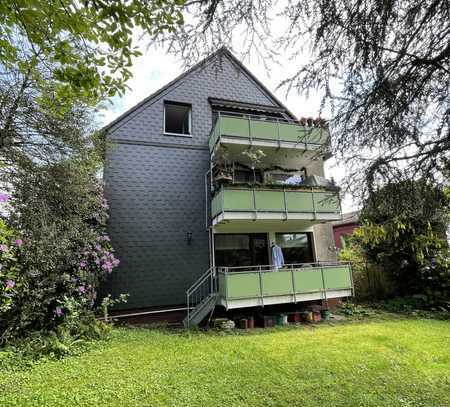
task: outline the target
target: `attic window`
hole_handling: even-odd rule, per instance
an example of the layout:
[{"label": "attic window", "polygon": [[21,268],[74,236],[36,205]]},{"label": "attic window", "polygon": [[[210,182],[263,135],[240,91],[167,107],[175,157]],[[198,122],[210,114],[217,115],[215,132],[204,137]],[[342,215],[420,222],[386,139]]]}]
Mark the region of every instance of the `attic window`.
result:
[{"label": "attic window", "polygon": [[191,135],[191,105],[187,104],[180,103],[174,102],[164,102],[164,134],[184,135],[186,136]]}]

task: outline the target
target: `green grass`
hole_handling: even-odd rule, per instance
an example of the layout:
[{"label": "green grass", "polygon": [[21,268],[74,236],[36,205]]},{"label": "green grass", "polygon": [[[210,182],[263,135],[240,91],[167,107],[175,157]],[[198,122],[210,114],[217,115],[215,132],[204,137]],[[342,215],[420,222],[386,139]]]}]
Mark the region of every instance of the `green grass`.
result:
[{"label": "green grass", "polygon": [[0,371],[0,406],[7,406],[215,406],[450,406],[450,322],[421,319],[392,319],[368,321],[315,328],[300,327],[253,331],[248,334],[198,333],[168,332],[161,330],[129,329],[115,329],[111,341],[94,347],[86,353],[58,361],[43,361],[28,369]]}]

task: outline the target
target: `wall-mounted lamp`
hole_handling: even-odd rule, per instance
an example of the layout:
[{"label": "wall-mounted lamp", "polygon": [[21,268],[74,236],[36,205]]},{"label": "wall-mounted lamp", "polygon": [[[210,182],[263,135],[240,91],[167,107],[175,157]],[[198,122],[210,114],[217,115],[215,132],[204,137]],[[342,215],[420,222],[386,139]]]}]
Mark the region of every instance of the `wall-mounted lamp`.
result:
[{"label": "wall-mounted lamp", "polygon": [[186,236],[186,240],[189,246],[191,244],[192,240],[192,232],[187,232]]}]

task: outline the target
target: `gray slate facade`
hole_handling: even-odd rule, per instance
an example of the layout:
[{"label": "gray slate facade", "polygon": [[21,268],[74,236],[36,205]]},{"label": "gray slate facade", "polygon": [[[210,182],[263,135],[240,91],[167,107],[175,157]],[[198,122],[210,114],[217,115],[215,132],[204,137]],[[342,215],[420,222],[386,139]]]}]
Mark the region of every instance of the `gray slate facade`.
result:
[{"label": "gray slate facade", "polygon": [[[109,233],[121,265],[112,273],[105,289],[115,297],[122,293],[130,293],[129,301],[123,308],[143,308],[157,306],[181,305],[185,303],[185,291],[209,266],[208,233],[205,226],[205,201],[204,176],[209,167],[208,137],[212,126],[212,111],[207,97],[214,97],[251,103],[277,106],[281,105],[246,71],[242,68],[225,49],[217,53],[132,109],[107,127],[107,133],[112,145],[108,153],[104,173],[106,185],[106,194],[110,207]],[[164,101],[182,102],[192,104],[192,137],[166,136],[163,130]],[[192,242],[187,244],[187,232],[192,232]]]}]

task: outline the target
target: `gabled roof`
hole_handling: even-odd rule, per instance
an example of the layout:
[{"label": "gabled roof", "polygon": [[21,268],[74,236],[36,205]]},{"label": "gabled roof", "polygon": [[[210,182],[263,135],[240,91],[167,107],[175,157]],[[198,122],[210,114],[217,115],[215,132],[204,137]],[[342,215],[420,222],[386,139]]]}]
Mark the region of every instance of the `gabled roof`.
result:
[{"label": "gabled roof", "polygon": [[184,72],[161,88],[144,99],[102,128],[102,131],[106,131],[118,123],[138,109],[162,93],[173,85],[186,77],[197,69],[205,66],[214,60],[218,55],[225,55],[241,70],[259,87],[293,120],[298,120],[292,112],[279,101],[273,93],[254,75],[229,51],[227,47],[223,46],[213,53]]}]

